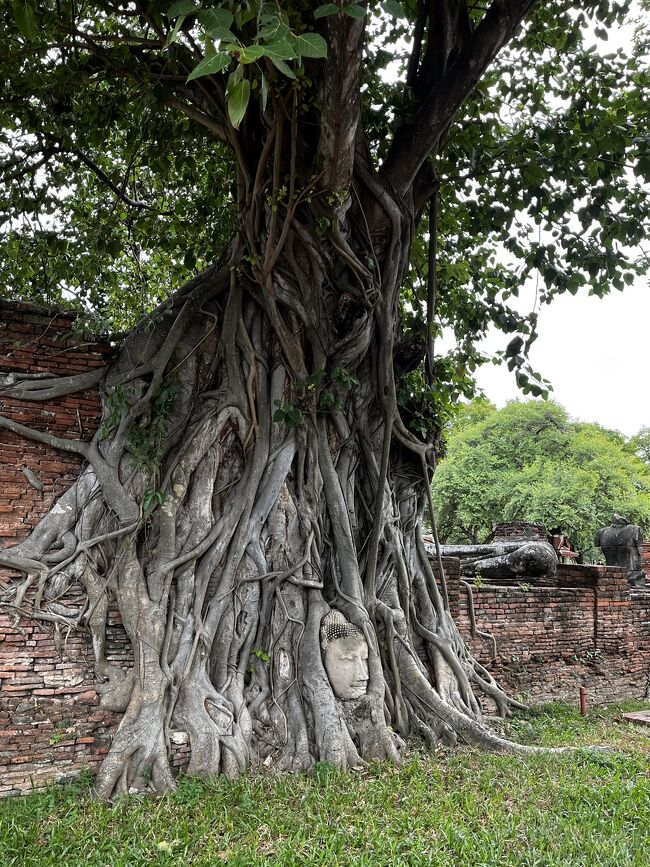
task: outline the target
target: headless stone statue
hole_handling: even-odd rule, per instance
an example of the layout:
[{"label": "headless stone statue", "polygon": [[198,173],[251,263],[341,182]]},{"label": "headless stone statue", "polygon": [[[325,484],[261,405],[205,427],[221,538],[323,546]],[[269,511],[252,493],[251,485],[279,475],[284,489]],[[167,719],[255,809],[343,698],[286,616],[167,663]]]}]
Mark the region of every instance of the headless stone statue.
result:
[{"label": "headless stone statue", "polygon": [[607,565],[625,568],[628,572],[628,581],[633,586],[645,586],[645,576],[641,567],[641,545],[643,541],[643,533],[640,526],[631,524],[627,519],[619,515],[614,515],[611,525],[598,531],[595,538],[595,545],[601,548]]},{"label": "headless stone statue", "polygon": [[543,576],[548,577],[552,576],[556,573],[557,565],[557,557],[552,546],[548,542],[530,541],[522,544],[513,550],[463,563],[460,571],[469,575],[477,575],[488,580],[511,577],[512,578],[537,577]]},{"label": "headless stone statue", "polygon": [[341,612],[333,609],[322,619],[320,632],[324,666],[335,696],[342,701],[358,699],[366,694],[369,677],[368,662],[368,645],[361,631],[356,626],[349,622]]}]

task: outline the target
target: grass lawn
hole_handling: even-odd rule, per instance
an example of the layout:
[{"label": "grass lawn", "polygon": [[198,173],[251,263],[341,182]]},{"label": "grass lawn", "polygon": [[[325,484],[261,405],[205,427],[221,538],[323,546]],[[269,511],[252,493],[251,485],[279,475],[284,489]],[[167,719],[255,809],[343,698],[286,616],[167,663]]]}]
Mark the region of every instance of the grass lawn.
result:
[{"label": "grass lawn", "polygon": [[621,723],[620,712],[649,706],[633,704],[595,708],[585,720],[565,705],[553,705],[519,716],[507,725],[506,733],[522,742],[541,744],[610,744],[617,752],[532,756],[526,759],[489,755],[465,749],[433,755],[412,753],[399,769],[382,763],[360,774],[341,774],[321,764],[311,776],[278,777],[259,775],[232,782],[220,778],[208,783],[183,778],[174,794],[158,799],[125,799],[111,807],[89,799],[89,781],[0,802],[0,867],[103,865],[321,865],[505,865],[613,865],[650,865],[650,729]]}]

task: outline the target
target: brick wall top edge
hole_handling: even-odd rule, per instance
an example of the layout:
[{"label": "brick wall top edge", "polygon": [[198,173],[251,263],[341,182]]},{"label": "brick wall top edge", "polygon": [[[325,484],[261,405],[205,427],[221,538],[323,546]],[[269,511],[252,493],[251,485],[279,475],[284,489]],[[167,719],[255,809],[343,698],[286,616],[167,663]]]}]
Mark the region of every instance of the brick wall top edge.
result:
[{"label": "brick wall top edge", "polygon": [[13,312],[21,314],[28,313],[28,314],[41,315],[49,320],[52,316],[66,319],[73,320],[77,317],[77,313],[60,309],[50,308],[29,302],[0,300],[0,314],[7,312]]},{"label": "brick wall top edge", "polygon": [[[60,320],[64,320],[71,325],[78,316],[77,312],[58,308],[51,308],[29,302],[0,300],[0,319],[23,320],[25,316],[29,316],[29,322],[34,324],[51,325],[54,318],[60,324]],[[89,333],[87,337],[98,343],[106,344],[107,348],[114,349],[109,345],[110,335],[102,333]]]},{"label": "brick wall top edge", "polygon": [[614,577],[617,573],[623,575],[627,576],[627,570],[617,566],[608,566],[597,564],[560,564],[558,567],[558,574],[575,575],[601,575]]},{"label": "brick wall top edge", "polygon": [[472,584],[472,589],[475,594],[497,594],[501,596],[508,595],[519,598],[523,595],[554,597],[558,599],[588,593],[593,596],[592,588],[579,586],[530,585],[526,585],[523,587],[519,584],[497,584],[481,583],[478,587]]}]

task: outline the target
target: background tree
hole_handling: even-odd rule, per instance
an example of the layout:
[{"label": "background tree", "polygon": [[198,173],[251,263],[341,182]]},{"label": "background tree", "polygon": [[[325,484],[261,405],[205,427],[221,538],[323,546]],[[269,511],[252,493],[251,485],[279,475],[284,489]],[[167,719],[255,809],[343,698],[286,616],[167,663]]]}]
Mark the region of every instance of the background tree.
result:
[{"label": "background tree", "polygon": [[646,464],[650,465],[650,427],[642,426],[636,435],[630,438],[629,445],[636,455],[642,459]]},{"label": "background tree", "polygon": [[[1,418],[0,426],[83,456],[88,467],[28,540],[2,554],[2,561],[24,572],[7,604],[21,607],[29,583],[83,584],[90,600],[82,625],[91,632],[104,703],[125,713],[95,785],[103,798],[139,785],[161,790],[174,785],[167,756],[170,728],[189,732],[191,774],[239,773],[259,761],[280,769],[303,770],[319,759],[354,768],[367,758],[396,758],[402,735],[415,734],[430,744],[457,740],[495,749],[517,749],[485,728],[474,689],[494,697],[504,713],[509,703],[485,670],[469,655],[450,617],[444,580],[435,581],[419,535],[440,428],[457,394],[471,392],[471,371],[482,360],[474,342],[493,323],[512,336],[504,353],[524,390],[541,393],[546,386],[525,362],[537,321],[507,306],[528,274],[539,274],[541,301],[586,284],[599,295],[630,280],[641,266],[628,252],[647,234],[647,201],[636,175],[650,171],[643,104],[647,74],[642,31],[628,56],[602,58],[590,45],[624,20],[629,3],[496,1],[486,7],[457,0],[398,3],[218,2],[42,2],[3,2],[2,82],[4,282],[17,297],[72,304],[121,331],[126,330],[116,362],[102,374],[103,423],[91,443],[65,441]],[[369,681],[365,696],[338,702],[323,667],[319,630],[330,607],[342,612],[366,639]],[[109,598],[116,599],[134,654],[134,669],[124,672],[105,660],[105,627]],[[75,376],[65,380],[24,380],[4,388],[15,397],[43,399],[89,385]],[[435,338],[446,323],[456,331],[456,349],[446,357],[435,355]],[[395,58],[396,76],[388,80],[382,70]],[[508,250],[508,266],[496,257],[500,243]],[[33,616],[53,616],[41,600]]]},{"label": "background tree", "polygon": [[552,401],[511,402],[499,411],[485,399],[477,399],[462,410],[450,430],[447,440],[447,452],[433,480],[432,491],[441,538],[448,542],[484,543],[498,522],[515,520],[540,521],[549,529],[560,527],[588,560],[600,559],[600,551],[592,546],[597,529],[609,524],[614,511],[645,527],[650,528],[650,471],[634,452],[634,438],[627,440],[619,433],[597,425],[573,422],[564,408]]}]

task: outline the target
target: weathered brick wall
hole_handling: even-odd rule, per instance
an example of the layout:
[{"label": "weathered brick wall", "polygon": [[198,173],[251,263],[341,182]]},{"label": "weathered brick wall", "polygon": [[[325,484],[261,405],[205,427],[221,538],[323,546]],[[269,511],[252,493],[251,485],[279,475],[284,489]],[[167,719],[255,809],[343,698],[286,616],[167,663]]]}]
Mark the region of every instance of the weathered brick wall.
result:
[{"label": "weathered brick wall", "polygon": [[492,541],[510,542],[517,541],[540,540],[545,541],[549,538],[544,524],[518,521],[510,521],[497,524],[491,536]]},{"label": "weathered brick wall", "polygon": [[[80,463],[75,455],[55,450],[46,445],[27,440],[6,430],[0,430],[0,546],[8,547],[26,537],[41,517],[48,512],[56,498],[67,489],[79,473]],[[106,343],[88,343],[73,334],[74,317],[62,314],[49,314],[29,305],[2,303],[0,307],[0,373],[50,373],[57,376],[85,373],[95,368],[105,366],[112,353],[112,347]],[[59,398],[52,402],[20,401],[4,397],[0,390],[0,414],[20,423],[64,437],[89,440],[98,427],[100,408],[97,391],[88,391]],[[44,487],[41,491],[29,485],[22,468],[31,470]]]},{"label": "weathered brick wall", "polygon": [[[16,612],[7,607],[0,611],[0,794],[42,785],[45,781],[75,774],[83,767],[97,763],[106,750],[115,716],[99,710],[93,672],[91,647],[86,633],[61,629],[23,617],[16,622]],[[0,546],[8,548],[25,538],[62,492],[68,489],[81,470],[81,462],[74,456],[0,429]],[[75,335],[73,316],[46,312],[30,305],[0,304],[0,373],[48,373],[59,376],[83,373],[106,365],[113,353],[110,344],[99,342],[89,342]],[[100,403],[97,391],[87,391],[46,402],[11,400],[0,393],[0,414],[31,427],[64,437],[90,439],[100,423]],[[127,657],[126,638],[118,622],[110,625],[112,658]],[[28,482],[22,468],[28,468],[43,485],[39,491]],[[86,600],[71,593],[65,599],[68,605],[81,607]]]},{"label": "weathered brick wall", "polygon": [[642,545],[641,549],[642,567],[643,571],[645,572],[648,579],[650,582],[650,541],[645,541]]},{"label": "weathered brick wall", "polygon": [[[0,796],[16,794],[75,777],[82,771],[95,771],[108,751],[112,737],[122,715],[102,709],[93,670],[93,656],[89,636],[83,631],[60,631],[41,622],[22,617],[17,623],[0,613]],[[132,652],[118,612],[110,610],[107,623],[106,658],[111,665],[127,668],[132,666]],[[185,733],[172,734],[172,765],[179,768],[188,766],[189,748]],[[67,593],[63,599],[67,606],[85,606],[85,596],[78,590]]]},{"label": "weathered brick wall", "polygon": [[497,657],[493,660],[491,642],[471,636],[468,593],[461,589],[458,624],[480,661],[490,668],[495,677],[514,692],[536,702],[563,699],[575,702],[580,686],[586,686],[591,703],[644,697],[650,665],[650,591],[629,589],[625,570],[600,566],[561,565],[555,587],[539,586],[522,581],[519,586],[496,586],[488,583],[472,587],[477,628],[493,634],[497,643]]},{"label": "weathered brick wall", "polygon": [[[0,613],[0,796],[43,786],[46,782],[74,776],[83,769],[96,767],[108,749],[113,728],[119,717],[100,709],[93,669],[92,651],[87,634],[79,631],[67,632],[41,622],[22,618],[14,627],[12,619]],[[110,658],[113,662],[128,660],[131,652],[117,617],[109,621]],[[67,594],[65,603],[83,605],[85,598]]]}]

